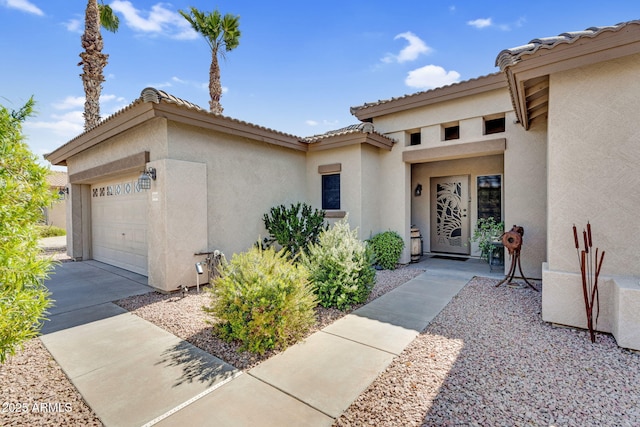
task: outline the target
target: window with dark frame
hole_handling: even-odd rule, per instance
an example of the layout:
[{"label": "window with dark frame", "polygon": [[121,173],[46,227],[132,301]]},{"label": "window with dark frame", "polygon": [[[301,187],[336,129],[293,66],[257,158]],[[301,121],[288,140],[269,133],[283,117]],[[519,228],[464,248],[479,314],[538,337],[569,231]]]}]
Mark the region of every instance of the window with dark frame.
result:
[{"label": "window with dark frame", "polygon": [[340,210],[340,174],[327,174],[322,176],[322,210]]},{"label": "window with dark frame", "polygon": [[484,123],[485,125],[485,135],[505,132],[505,117],[490,119],[485,119]]},{"label": "window with dark frame", "polygon": [[410,144],[411,146],[420,145],[421,143],[421,134],[420,132],[410,133]]},{"label": "window with dark frame", "polygon": [[497,223],[501,221],[502,213],[501,209],[502,195],[502,175],[485,175],[477,177],[477,211],[478,219],[486,219],[493,217],[496,222]]},{"label": "window with dark frame", "polygon": [[459,125],[454,125],[456,126],[449,126],[444,128],[444,140],[450,140],[459,139],[460,135],[459,129]]}]

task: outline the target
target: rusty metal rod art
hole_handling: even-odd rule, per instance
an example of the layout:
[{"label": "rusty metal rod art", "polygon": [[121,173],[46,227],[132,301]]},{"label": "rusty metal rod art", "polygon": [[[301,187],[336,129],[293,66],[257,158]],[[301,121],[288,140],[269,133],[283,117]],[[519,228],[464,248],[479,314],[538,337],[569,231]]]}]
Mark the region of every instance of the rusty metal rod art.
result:
[{"label": "rusty metal rod art", "polygon": [[[589,331],[591,342],[594,343],[596,339],[595,332],[599,315],[599,302],[598,281],[605,253],[604,251],[598,256],[598,248],[593,251],[593,246],[590,222],[587,222],[586,230],[583,230],[583,235],[584,249],[581,250],[576,226],[573,224],[574,243],[578,256],[578,260],[580,265],[583,295],[585,306],[587,322],[587,327]],[[593,315],[594,305],[596,309],[595,324]]]},{"label": "rusty metal rod art", "polygon": [[509,272],[502,281],[495,286],[498,287],[504,283],[510,284],[513,280],[515,274],[516,264],[522,278],[528,286],[537,291],[539,290],[529,282],[525,276],[522,270],[520,258],[520,254],[523,240],[524,228],[520,226],[514,225],[510,231],[503,233],[502,240],[503,245],[507,248],[511,257],[511,264]]}]

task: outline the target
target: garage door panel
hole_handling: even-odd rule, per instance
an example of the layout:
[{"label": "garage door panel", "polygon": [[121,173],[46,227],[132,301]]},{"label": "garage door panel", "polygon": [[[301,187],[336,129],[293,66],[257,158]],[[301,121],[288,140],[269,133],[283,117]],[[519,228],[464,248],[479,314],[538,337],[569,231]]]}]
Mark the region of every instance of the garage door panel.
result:
[{"label": "garage door panel", "polygon": [[145,192],[138,189],[136,185],[137,176],[129,176],[122,179],[103,182],[92,186],[92,238],[93,258],[106,263],[141,274],[147,275],[147,241],[146,234],[147,196]]}]

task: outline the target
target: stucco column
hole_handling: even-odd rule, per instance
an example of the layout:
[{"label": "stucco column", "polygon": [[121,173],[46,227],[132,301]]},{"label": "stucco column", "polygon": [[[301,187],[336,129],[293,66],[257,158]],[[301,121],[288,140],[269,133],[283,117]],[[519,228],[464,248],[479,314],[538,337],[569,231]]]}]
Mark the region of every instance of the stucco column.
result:
[{"label": "stucco column", "polygon": [[91,249],[91,220],[90,185],[75,184],[71,184],[67,202],[67,217],[66,221],[67,233],[67,255],[76,260],[85,260],[91,258],[90,247]]},{"label": "stucco column", "polygon": [[204,260],[194,254],[208,249],[207,210],[207,173],[206,164],[170,159],[149,162],[147,167],[155,167],[157,177],[148,193],[148,219],[147,234],[148,256],[148,284],[162,291],[167,292],[175,291],[180,285],[195,286],[195,262]]}]

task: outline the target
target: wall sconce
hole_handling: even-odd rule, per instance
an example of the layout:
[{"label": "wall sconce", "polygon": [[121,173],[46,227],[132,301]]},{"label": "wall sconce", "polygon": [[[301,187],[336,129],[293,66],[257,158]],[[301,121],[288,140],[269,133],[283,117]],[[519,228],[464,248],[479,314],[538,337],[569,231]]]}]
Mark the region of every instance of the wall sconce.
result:
[{"label": "wall sconce", "polygon": [[64,200],[66,195],[70,194],[69,193],[69,191],[68,187],[59,187],[58,195],[61,200]]},{"label": "wall sconce", "polygon": [[415,196],[421,196],[422,190],[422,185],[418,183],[414,191]]},{"label": "wall sconce", "polygon": [[142,189],[147,190],[151,188],[151,180],[156,180],[156,169],[152,167],[149,167],[148,169],[142,172],[138,179],[138,184],[141,190]]}]

